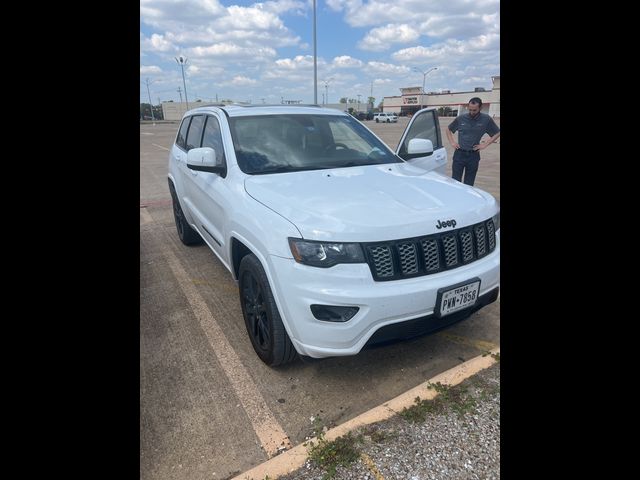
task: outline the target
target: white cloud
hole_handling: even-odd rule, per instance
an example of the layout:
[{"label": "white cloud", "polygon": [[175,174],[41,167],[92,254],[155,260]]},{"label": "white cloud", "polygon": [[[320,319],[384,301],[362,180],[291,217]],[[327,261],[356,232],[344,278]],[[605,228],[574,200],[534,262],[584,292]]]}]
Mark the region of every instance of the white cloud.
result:
[{"label": "white cloud", "polygon": [[499,55],[499,42],[500,38],[499,34],[491,34],[487,35],[482,35],[466,40],[449,40],[443,43],[435,44],[428,47],[418,46],[402,49],[392,54],[392,56],[396,61],[409,62],[413,62],[428,61],[438,63],[447,63],[466,56],[472,57],[474,55],[486,54],[490,56]]},{"label": "white cloud", "polygon": [[267,11],[277,14],[285,13],[292,10],[296,12],[294,13],[300,14],[304,11],[305,7],[305,3],[300,1],[292,0],[277,0],[275,1],[269,1],[262,3],[257,3],[253,5],[257,8],[261,8]]},{"label": "white cloud", "polygon": [[140,67],[140,73],[141,75],[150,74],[158,74],[162,73],[162,69],[155,65],[148,66],[142,65]]},{"label": "white cloud", "polygon": [[225,8],[216,0],[140,0],[140,17],[143,22],[157,28],[168,30],[173,30],[177,26],[187,24],[197,24],[224,14]]},{"label": "white cloud", "polygon": [[246,47],[231,43],[220,43],[207,46],[199,46],[192,48],[187,51],[187,55],[190,55],[194,58],[234,58],[239,59],[243,58],[250,59],[257,61],[264,61],[266,57],[274,57],[276,53],[275,49],[268,47],[262,47],[258,46]]},{"label": "white cloud", "polygon": [[160,52],[177,51],[177,47],[173,43],[169,41],[162,35],[153,33],[150,38],[142,37],[141,42],[141,50],[147,51]]},{"label": "white cloud", "polygon": [[344,20],[351,26],[359,27],[381,25],[389,23],[410,22],[414,24],[418,22],[425,22],[431,17],[456,18],[471,14],[493,14],[499,10],[499,0],[480,0],[471,2],[467,0],[431,0],[427,3],[423,0],[394,0],[393,5],[387,0],[327,0],[328,6],[335,11],[344,11]]},{"label": "white cloud", "polygon": [[411,72],[411,69],[405,66],[400,66],[386,63],[382,62],[371,61],[367,63],[370,70],[376,74],[399,75],[405,76]]},{"label": "white cloud", "polygon": [[[298,55],[292,59],[288,58],[279,59],[275,61],[275,65],[279,68],[290,70],[308,69],[313,67],[313,56],[309,55],[304,56]],[[320,59],[318,59],[317,63],[320,63]]]},{"label": "white cloud", "polygon": [[237,75],[228,83],[231,85],[240,86],[255,85],[257,84],[257,80],[249,78],[241,75]]},{"label": "white cloud", "polygon": [[[140,0],[141,26],[140,39],[141,75],[153,75],[155,89],[159,95],[178,97],[176,90],[182,81],[181,73],[173,58],[179,53],[190,58],[185,70],[188,90],[211,97],[242,99],[266,97],[270,95],[309,102],[313,97],[313,60],[310,42],[311,0],[252,0],[248,1],[220,0]],[[355,0],[327,0],[323,5],[344,17],[338,23],[325,17],[328,24],[319,24],[320,46],[322,33],[339,36],[346,25],[359,27],[360,40],[325,52],[331,57],[318,59],[318,97],[325,92],[324,80],[331,79],[328,89],[330,100],[357,94],[368,95],[373,82],[373,94],[379,102],[384,95],[399,95],[399,87],[422,85],[422,75],[411,70],[416,66],[424,70],[438,66],[427,78],[427,89],[473,90],[474,86],[490,86],[490,77],[500,73],[500,16],[498,0]],[[305,17],[305,23],[291,21],[301,15]],[[367,53],[358,56],[356,46]]]},{"label": "white cloud", "polygon": [[333,66],[337,68],[357,68],[362,67],[363,63],[361,60],[355,58],[348,55],[344,55],[342,56],[338,56],[333,59]]},{"label": "white cloud", "polygon": [[412,42],[418,39],[420,35],[414,28],[406,24],[389,24],[385,26],[372,29],[358,45],[361,49],[373,51],[381,51],[389,49],[392,44],[397,43],[407,43]]}]

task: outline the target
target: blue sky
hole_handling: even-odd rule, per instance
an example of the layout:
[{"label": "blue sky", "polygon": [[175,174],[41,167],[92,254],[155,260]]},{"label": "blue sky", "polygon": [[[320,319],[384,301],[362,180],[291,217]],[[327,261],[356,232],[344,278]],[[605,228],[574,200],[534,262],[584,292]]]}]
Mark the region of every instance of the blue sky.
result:
[{"label": "blue sky", "polygon": [[[205,101],[228,99],[258,103],[279,103],[283,99],[313,103],[313,68],[312,1],[274,0],[263,2],[236,0],[140,0],[140,81],[149,79],[152,101],[180,100],[177,88],[183,86],[180,68],[174,58],[182,54],[188,58],[186,73],[187,91],[190,103],[197,97]],[[413,70],[430,71],[426,77],[425,91],[471,91],[476,87],[491,88],[491,76],[500,74],[499,0],[317,0],[318,103],[322,103],[327,80],[329,102],[334,103],[343,97],[367,99],[372,89],[377,105],[384,96],[400,95],[399,87],[422,86],[423,75]],[[141,82],[140,100],[148,103],[147,86]]]}]

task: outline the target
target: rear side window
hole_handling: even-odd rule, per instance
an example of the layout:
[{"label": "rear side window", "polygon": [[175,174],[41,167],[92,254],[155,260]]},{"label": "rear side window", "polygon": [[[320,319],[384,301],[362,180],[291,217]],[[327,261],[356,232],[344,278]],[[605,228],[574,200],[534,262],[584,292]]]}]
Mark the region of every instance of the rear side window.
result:
[{"label": "rear side window", "polygon": [[208,147],[213,148],[216,153],[216,158],[222,161],[224,165],[225,160],[223,144],[221,136],[220,127],[217,118],[211,116],[207,116],[202,143],[202,147]]},{"label": "rear side window", "polygon": [[176,145],[182,148],[182,149],[186,149],[186,137],[188,128],[192,117],[186,117],[183,121],[179,130],[178,135],[176,139]]},{"label": "rear side window", "polygon": [[188,151],[191,149],[200,147],[205,119],[203,115],[196,115],[198,116],[193,116],[190,127],[188,131],[186,145],[186,150]]}]

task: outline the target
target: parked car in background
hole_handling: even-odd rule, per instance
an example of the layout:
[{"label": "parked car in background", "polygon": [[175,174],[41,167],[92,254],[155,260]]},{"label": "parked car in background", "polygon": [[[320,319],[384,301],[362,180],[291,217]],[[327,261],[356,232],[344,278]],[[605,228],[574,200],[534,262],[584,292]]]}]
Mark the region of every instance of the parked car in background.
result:
[{"label": "parked car in background", "polygon": [[377,123],[382,122],[389,123],[396,122],[398,121],[398,117],[395,113],[391,112],[384,112],[374,115],[375,122]]}]

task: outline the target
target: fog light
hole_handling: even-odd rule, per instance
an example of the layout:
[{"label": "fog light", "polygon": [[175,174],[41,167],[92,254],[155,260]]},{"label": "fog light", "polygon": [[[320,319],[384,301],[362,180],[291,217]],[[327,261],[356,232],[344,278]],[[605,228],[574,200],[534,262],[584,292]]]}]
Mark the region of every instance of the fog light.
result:
[{"label": "fog light", "polygon": [[359,311],[359,307],[332,306],[330,305],[317,305],[315,304],[310,307],[313,314],[316,319],[324,321],[337,322],[345,322],[351,319]]}]

